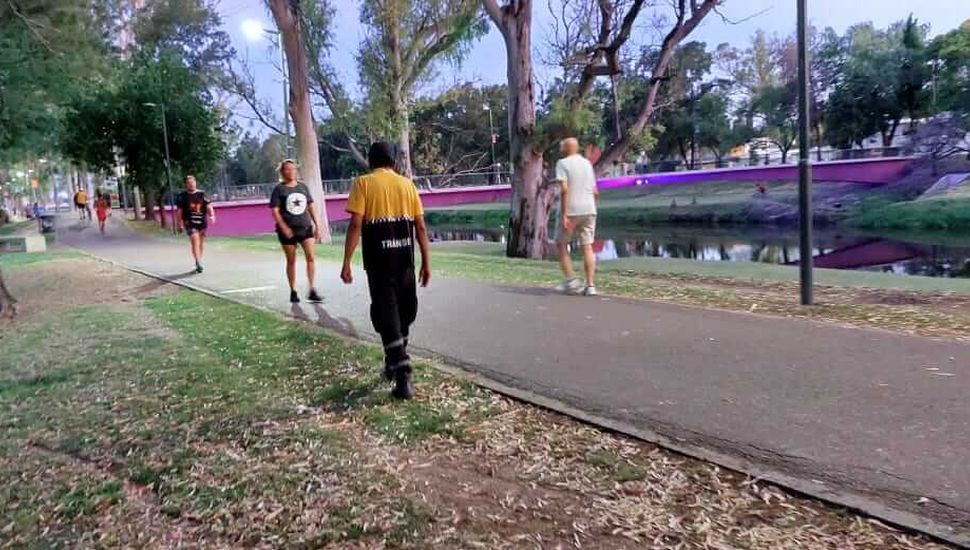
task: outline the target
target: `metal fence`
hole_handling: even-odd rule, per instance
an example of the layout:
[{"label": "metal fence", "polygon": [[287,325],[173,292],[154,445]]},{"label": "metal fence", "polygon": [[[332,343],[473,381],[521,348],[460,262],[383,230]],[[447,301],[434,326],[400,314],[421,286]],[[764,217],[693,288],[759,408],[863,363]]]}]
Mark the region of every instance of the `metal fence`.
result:
[{"label": "metal fence", "polygon": [[[609,175],[616,176],[649,173],[715,169],[720,168],[734,168],[791,164],[798,164],[798,153],[797,149],[789,152],[784,160],[780,152],[763,153],[750,156],[726,156],[718,160],[707,157],[695,160],[693,168],[681,159],[669,159],[640,164],[634,163],[617,164],[608,170]],[[812,149],[810,156],[812,162],[869,159],[899,156],[903,154],[903,147],[879,147],[873,148],[840,150],[825,148],[820,150]]]},{"label": "metal fence", "polygon": [[[695,160],[693,169],[681,159],[664,160],[645,163],[617,163],[606,171],[606,176],[621,176],[648,173],[779,165],[784,164],[798,164],[797,150],[792,150],[784,160],[779,152],[742,157],[724,157],[719,160],[707,158]],[[462,173],[416,176],[412,178],[416,186],[423,190],[436,190],[491,185],[509,184],[512,176],[507,172],[466,172]],[[860,149],[838,150],[827,148],[811,151],[812,162],[894,157],[903,154],[903,147],[875,147]],[[214,190],[215,200],[225,200],[230,201],[268,198],[277,183],[261,183],[242,185],[219,186]],[[328,195],[349,193],[353,178],[323,180],[324,191]]]},{"label": "metal fence", "polygon": [[[434,190],[491,185],[508,184],[512,181],[508,172],[472,172],[466,173],[421,176],[416,176],[412,178],[416,186],[423,190]],[[243,185],[219,186],[214,191],[214,199],[222,201],[236,201],[268,198],[277,184],[273,183],[260,183]],[[330,195],[349,193],[353,178],[346,179],[324,180],[323,185],[325,194]]]}]

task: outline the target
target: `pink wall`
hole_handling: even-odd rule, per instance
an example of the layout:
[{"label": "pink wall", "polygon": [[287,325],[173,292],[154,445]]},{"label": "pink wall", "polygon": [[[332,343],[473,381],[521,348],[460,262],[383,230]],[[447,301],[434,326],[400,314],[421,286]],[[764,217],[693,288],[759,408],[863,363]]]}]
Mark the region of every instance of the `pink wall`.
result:
[{"label": "pink wall", "polygon": [[[227,236],[250,235],[274,231],[274,226],[267,199],[257,199],[244,201],[220,202],[214,203],[217,216],[217,224],[209,228],[209,234]],[[509,200],[511,192],[509,186],[482,186],[420,192],[425,208],[438,208],[463,204],[496,202]],[[345,211],[347,194],[327,196],[326,203],[328,217],[331,222],[346,221],[349,217]]]},{"label": "pink wall", "polygon": [[[601,179],[599,185],[603,188],[610,188],[637,185],[656,185],[694,183],[706,181],[796,181],[798,176],[798,165],[783,165],[680,172],[657,173]],[[812,169],[814,181],[851,182],[881,184],[897,180],[912,159],[904,157],[839,161],[814,164]],[[270,232],[275,229],[266,198],[245,201],[215,202],[218,223],[209,230],[210,234],[228,236],[249,235]],[[421,196],[425,208],[438,208],[463,204],[509,201],[511,193],[510,186],[504,185],[436,190],[421,190]],[[349,217],[345,211],[347,195],[329,195],[326,202],[328,217],[331,222],[345,221]]]}]

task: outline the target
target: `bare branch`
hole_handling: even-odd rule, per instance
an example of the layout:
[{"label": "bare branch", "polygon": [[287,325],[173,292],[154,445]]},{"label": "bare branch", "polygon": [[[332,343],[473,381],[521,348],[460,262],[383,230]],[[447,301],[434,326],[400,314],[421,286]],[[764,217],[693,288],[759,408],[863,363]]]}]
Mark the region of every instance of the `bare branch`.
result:
[{"label": "bare branch", "polygon": [[256,95],[254,77],[245,62],[242,63],[241,73],[234,69],[231,59],[227,61],[226,80],[226,91],[242,99],[253,113],[253,118],[275,133],[282,135],[284,132],[275,124],[270,121],[268,116],[264,114],[265,107],[260,104]]}]

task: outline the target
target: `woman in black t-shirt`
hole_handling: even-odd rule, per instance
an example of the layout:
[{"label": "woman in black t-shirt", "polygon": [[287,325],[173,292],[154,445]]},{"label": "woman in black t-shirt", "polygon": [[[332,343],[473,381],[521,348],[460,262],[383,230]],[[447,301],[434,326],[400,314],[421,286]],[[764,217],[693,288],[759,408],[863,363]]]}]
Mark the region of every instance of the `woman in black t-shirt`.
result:
[{"label": "woman in black t-shirt", "polygon": [[320,237],[320,224],[315,203],[307,186],[297,180],[298,175],[296,162],[288,159],[280,163],[279,172],[281,182],[274,188],[270,201],[270,205],[276,225],[276,231],[286,258],[286,272],[290,290],[290,303],[300,302],[296,288],[296,245],[300,245],[304,251],[307,276],[310,288],[307,298],[310,302],[318,302],[322,301],[315,288],[315,265],[314,244]]}]

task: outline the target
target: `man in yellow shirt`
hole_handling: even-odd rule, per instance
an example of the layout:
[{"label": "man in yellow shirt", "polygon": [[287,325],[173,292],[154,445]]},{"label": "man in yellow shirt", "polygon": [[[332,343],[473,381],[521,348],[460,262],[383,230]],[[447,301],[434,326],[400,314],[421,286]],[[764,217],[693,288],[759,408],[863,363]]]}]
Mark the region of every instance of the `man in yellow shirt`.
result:
[{"label": "man in yellow shirt", "polygon": [[410,399],[414,392],[411,380],[411,365],[407,350],[410,326],[416,318],[418,306],[415,281],[414,242],[416,236],[422,259],[419,278],[422,287],[426,287],[430,279],[430,260],[429,243],[419,194],[413,182],[394,171],[394,147],[387,143],[376,142],[371,147],[367,156],[371,172],[356,179],[352,186],[346,209],[352,215],[346,239],[344,262],[341,277],[347,285],[353,282],[351,260],[361,237],[364,264],[371,298],[371,319],[374,327],[381,337],[385,354],[385,377],[396,382],[392,396],[402,399]]}]

